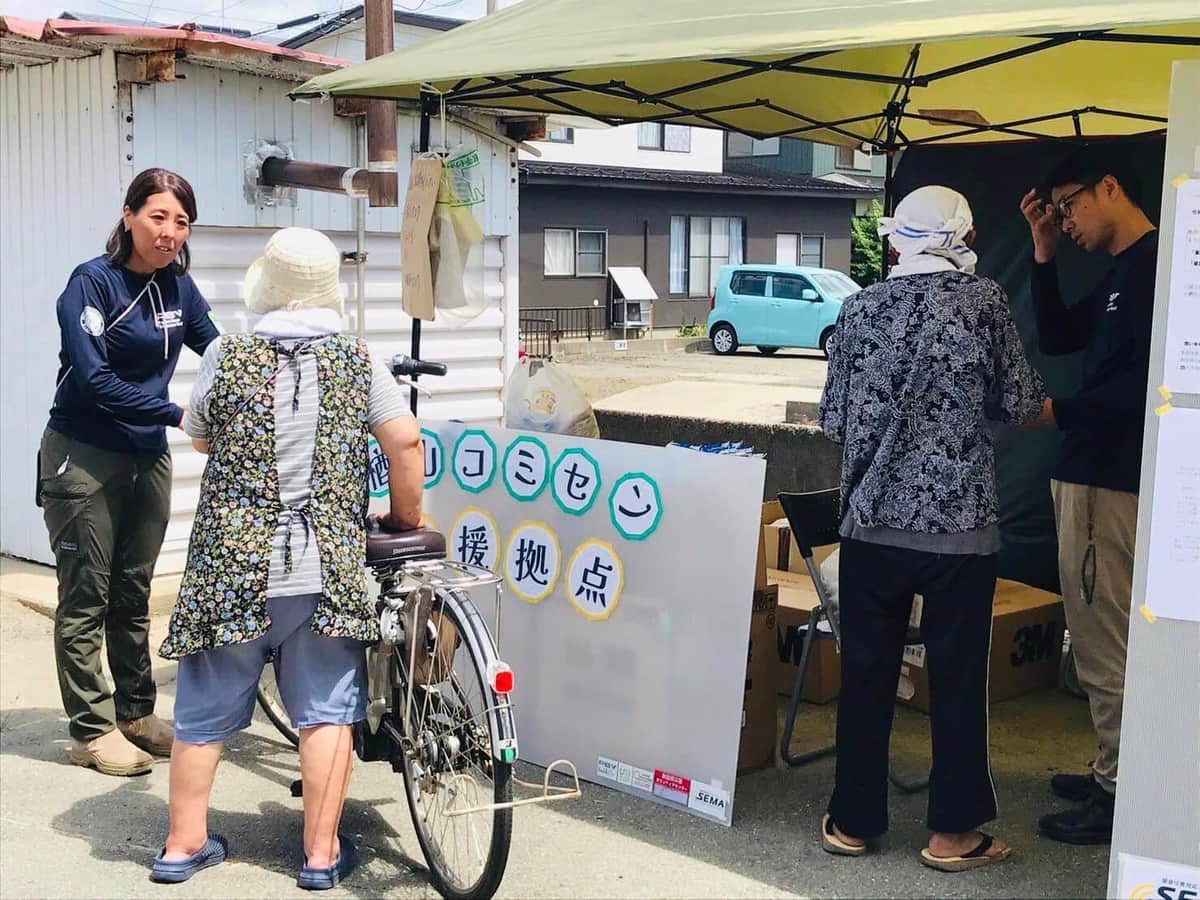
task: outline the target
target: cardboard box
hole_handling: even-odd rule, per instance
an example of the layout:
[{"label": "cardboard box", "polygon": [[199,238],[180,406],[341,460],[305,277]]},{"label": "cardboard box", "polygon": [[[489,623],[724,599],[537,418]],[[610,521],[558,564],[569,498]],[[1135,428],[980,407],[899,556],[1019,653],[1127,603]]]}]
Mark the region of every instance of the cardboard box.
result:
[{"label": "cardboard box", "polygon": [[[989,700],[995,702],[1057,686],[1065,623],[1063,607],[1060,596],[1012,581],[1000,580],[997,584],[993,608],[992,638],[989,665]],[[929,689],[924,645],[906,648],[896,696],[907,705],[929,713]]]},{"label": "cardboard box", "polygon": [[[794,539],[780,503],[774,499],[763,504],[761,514],[760,543],[757,560],[755,589],[759,590],[768,586],[767,572],[771,570],[790,571],[807,575],[807,569],[797,543]],[[839,545],[832,544],[814,548],[813,553],[815,565],[819,566]]]},{"label": "cardboard box", "polygon": [[[807,575],[783,571],[768,571],[768,580],[777,586],[779,592],[775,634],[776,652],[772,660],[774,690],[778,694],[790,697],[793,691],[796,672],[802,653],[805,628],[809,621],[811,610],[817,607],[819,600],[811,580]],[[840,661],[835,641],[831,639],[817,639],[813,644],[802,694],[804,700],[815,703],[826,703],[837,698],[840,691]]]},{"label": "cardboard box", "polygon": [[738,771],[773,766],[777,729],[776,701],[772,673],[779,588],[768,587],[754,592],[746,670],[741,733],[738,758]]}]

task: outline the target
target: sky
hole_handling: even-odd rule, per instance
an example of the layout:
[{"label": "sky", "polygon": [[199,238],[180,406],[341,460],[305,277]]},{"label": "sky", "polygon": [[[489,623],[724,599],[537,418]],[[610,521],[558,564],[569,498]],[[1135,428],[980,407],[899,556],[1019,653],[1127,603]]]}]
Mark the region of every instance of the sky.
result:
[{"label": "sky", "polygon": [[[263,41],[279,41],[316,23],[281,31],[274,26],[312,13],[333,14],[342,9],[357,6],[362,0],[223,0],[0,0],[0,13],[36,20],[58,17],[65,9],[81,16],[91,14],[164,24],[179,24],[190,22],[244,29],[257,33]],[[455,18],[475,18],[483,13],[486,0],[393,0],[396,9]]]}]

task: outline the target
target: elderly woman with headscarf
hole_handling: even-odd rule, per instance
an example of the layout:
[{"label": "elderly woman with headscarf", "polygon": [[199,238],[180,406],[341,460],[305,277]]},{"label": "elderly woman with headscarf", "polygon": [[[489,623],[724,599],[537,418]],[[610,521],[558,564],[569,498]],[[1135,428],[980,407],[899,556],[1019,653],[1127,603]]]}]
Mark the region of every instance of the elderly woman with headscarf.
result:
[{"label": "elderly woman with headscarf", "polygon": [[933,868],[956,872],[1006,859],[1010,848],[977,830],[998,813],[988,754],[988,662],[999,537],[992,432],[996,424],[1021,425],[1035,421],[1043,409],[1044,387],[1026,359],[1003,291],[995,282],[975,275],[974,228],[968,201],[952,189],[932,186],[913,191],[879,227],[899,256],[887,279],[848,299],[840,312],[819,417],[825,435],[843,447],[839,595],[842,643],[835,788],[822,824],[822,847],[832,853],[858,857],[887,829],[888,745],[905,638],[914,594],[923,596],[921,623],[930,688],[933,756],[926,823],[933,833],[920,859]]},{"label": "elderly woman with headscarf", "polygon": [[368,432],[373,433],[389,462],[390,512],[380,523],[389,530],[417,527],[421,514],[423,463],[417,426],[394,379],[361,340],[343,335],[338,248],[320,232],[292,227],[274,234],[245,278],[246,306],[260,317],[251,334],[226,335],[207,348],[192,396],[186,428],[198,450],[208,454],[184,577],[161,655],[179,661],[175,710],[176,730],[170,777],[170,832],[151,873],[155,881],[179,882],[227,857],[226,839],[207,833],[208,800],[224,740],[250,723],[262,668],[273,657],[279,691],[293,725],[299,732],[304,805],[303,864],[297,883],[303,889],[332,888],[355,867],[355,845],[337,832],[351,767],[351,725],[366,716],[365,645],[378,639],[378,620],[366,594],[364,581]]}]

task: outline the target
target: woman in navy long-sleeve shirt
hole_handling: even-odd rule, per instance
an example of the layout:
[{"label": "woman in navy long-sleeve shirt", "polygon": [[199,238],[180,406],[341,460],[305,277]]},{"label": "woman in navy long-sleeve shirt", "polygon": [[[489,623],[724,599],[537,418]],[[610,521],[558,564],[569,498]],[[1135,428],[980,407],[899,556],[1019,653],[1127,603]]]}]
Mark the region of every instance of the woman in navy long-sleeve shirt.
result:
[{"label": "woman in navy long-sleeve shirt", "polygon": [[[187,273],[190,258],[187,240],[197,212],[192,188],[182,177],[160,168],[141,172],[128,188],[122,217],[109,238],[105,254],[76,267],[56,305],[61,334],[60,367],[48,425],[40,442],[38,494],[56,561],[60,597],[55,620],[55,647],[61,692],[73,742],[71,760],[109,775],[132,775],[150,769],[150,753],[169,756],[173,730],[154,715],[156,694],[148,642],[150,581],[170,513],[171,463],[164,428],[182,426],[185,410],[168,399],[168,386],[184,344],[200,355],[218,334],[206,302]],[[110,690],[101,669],[101,648],[105,643],[116,690]]]}]

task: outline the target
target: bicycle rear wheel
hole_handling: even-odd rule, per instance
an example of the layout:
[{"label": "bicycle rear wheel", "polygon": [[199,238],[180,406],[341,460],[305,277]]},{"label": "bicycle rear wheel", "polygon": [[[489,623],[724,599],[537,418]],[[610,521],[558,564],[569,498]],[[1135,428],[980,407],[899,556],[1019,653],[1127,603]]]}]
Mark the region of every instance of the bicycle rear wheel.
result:
[{"label": "bicycle rear wheel", "polygon": [[284,738],[295,747],[299,748],[299,733],[292,727],[290,719],[278,690],[275,669],[272,661],[264,667],[257,690],[257,698],[260,708]]},{"label": "bicycle rear wheel", "polygon": [[[444,606],[435,598],[430,616],[438,636],[427,643],[413,668],[418,677],[410,683],[408,649],[402,644],[394,653],[399,676],[393,705],[399,730],[404,736],[404,778],[413,823],[436,890],[450,900],[491,897],[500,885],[507,861],[511,836],[512,808],[490,809],[491,804],[508,803],[512,798],[512,764],[493,759],[489,710],[499,702],[486,679],[486,663],[473,652],[471,641],[459,640],[463,626],[452,604]],[[404,723],[406,692],[412,682],[412,706]]]}]

